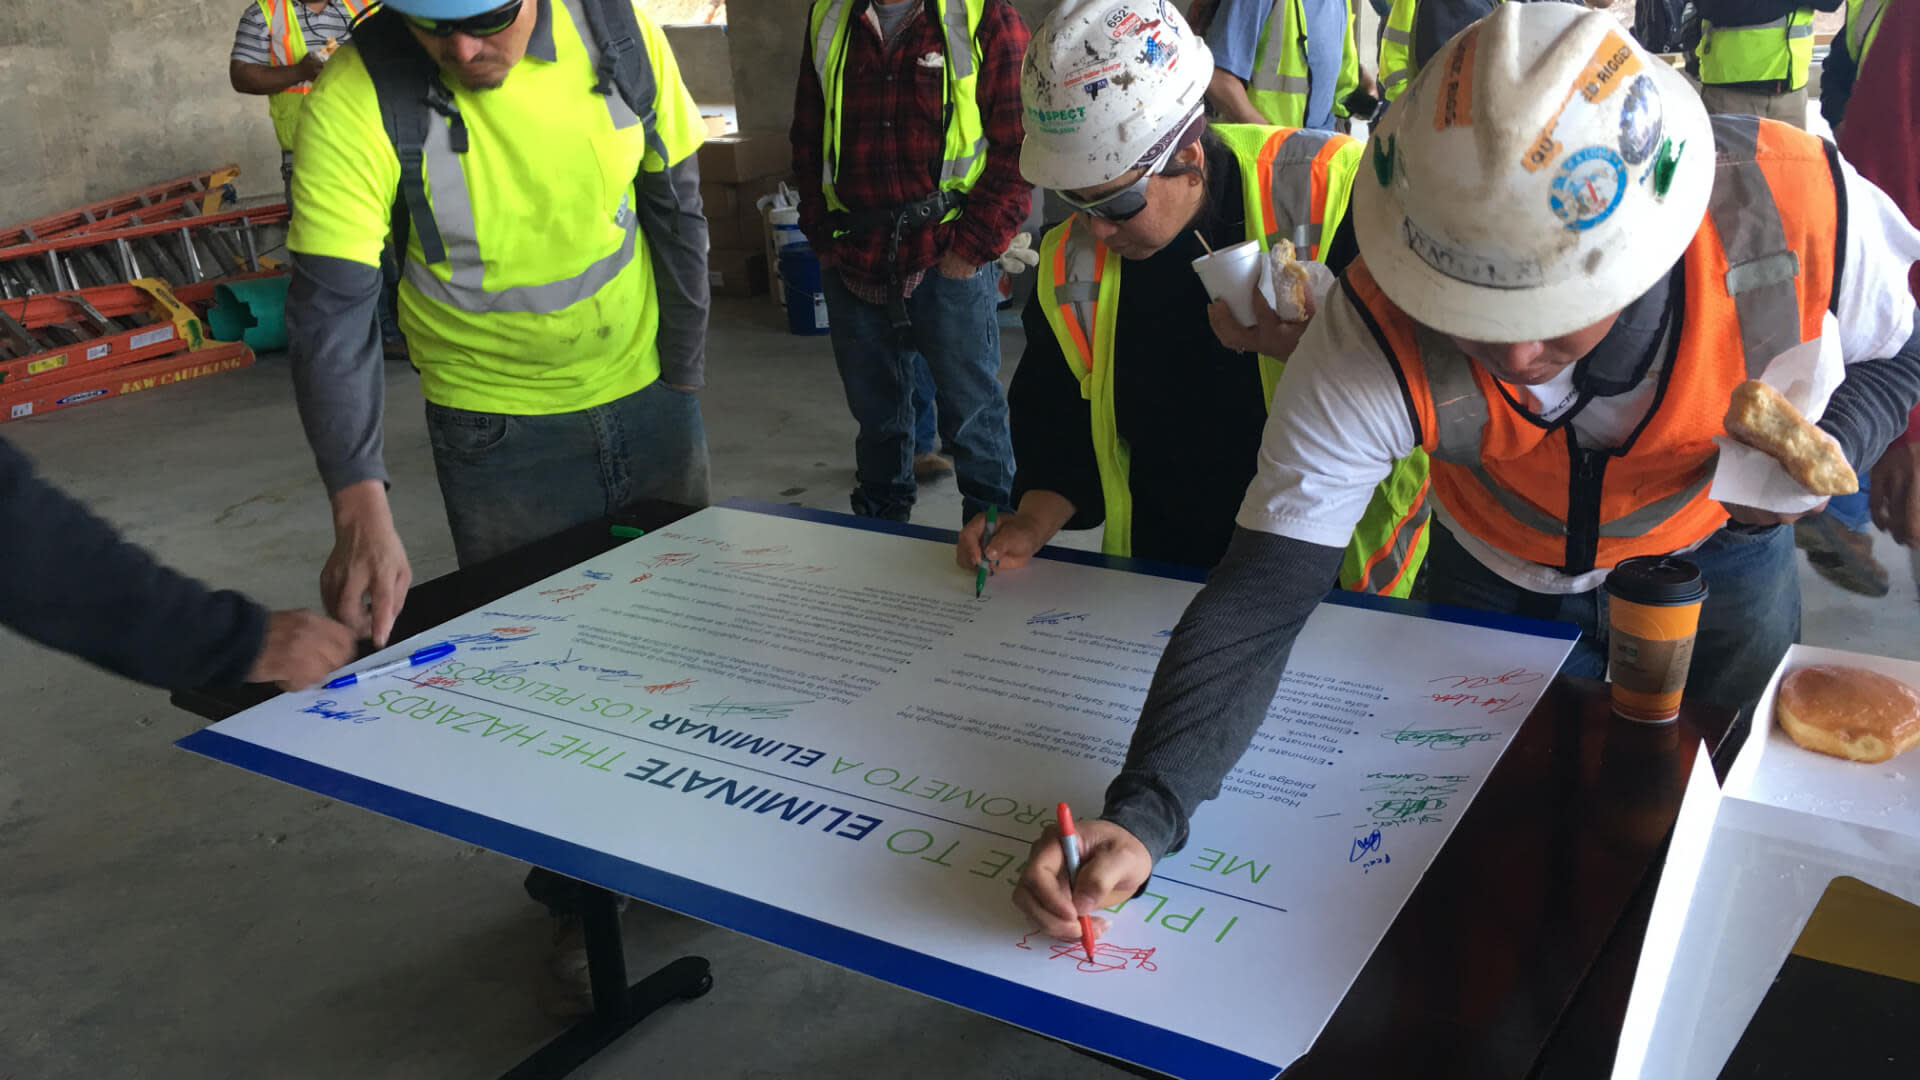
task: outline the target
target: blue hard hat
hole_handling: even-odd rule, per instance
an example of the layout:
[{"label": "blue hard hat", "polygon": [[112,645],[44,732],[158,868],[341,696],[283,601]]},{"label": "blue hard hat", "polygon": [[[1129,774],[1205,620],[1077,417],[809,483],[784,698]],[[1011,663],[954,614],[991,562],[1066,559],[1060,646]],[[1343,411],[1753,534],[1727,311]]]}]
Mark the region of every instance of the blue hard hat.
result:
[{"label": "blue hard hat", "polygon": [[503,7],[510,0],[383,0],[382,6],[401,13],[429,19],[461,19],[485,13]]}]

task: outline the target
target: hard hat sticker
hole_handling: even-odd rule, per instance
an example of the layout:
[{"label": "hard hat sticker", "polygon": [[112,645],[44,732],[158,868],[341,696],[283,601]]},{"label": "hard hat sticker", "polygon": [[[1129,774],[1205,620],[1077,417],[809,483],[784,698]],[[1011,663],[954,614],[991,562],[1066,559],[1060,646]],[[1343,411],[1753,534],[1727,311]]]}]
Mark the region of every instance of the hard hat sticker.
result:
[{"label": "hard hat sticker", "polygon": [[1444,70],[1444,80],[1436,100],[1433,123],[1436,131],[1472,125],[1472,95],[1475,69],[1474,65],[1479,27],[1476,23],[1453,42],[1453,51],[1448,55]]},{"label": "hard hat sticker", "polygon": [[1607,147],[1591,146],[1572,153],[1561,163],[1552,185],[1550,208],[1569,230],[1584,231],[1604,222],[1616,208],[1627,188],[1626,167],[1619,154]]},{"label": "hard hat sticker", "polygon": [[1619,34],[1609,31],[1575,83],[1588,104],[1597,104],[1606,98],[1624,81],[1625,77],[1639,70],[1641,65],[1633,50]]},{"label": "hard hat sticker", "polygon": [[1663,120],[1661,100],[1650,76],[1642,73],[1631,82],[1621,107],[1619,125],[1619,148],[1622,156],[1628,164],[1637,166],[1649,159],[1660,144],[1663,131]]}]

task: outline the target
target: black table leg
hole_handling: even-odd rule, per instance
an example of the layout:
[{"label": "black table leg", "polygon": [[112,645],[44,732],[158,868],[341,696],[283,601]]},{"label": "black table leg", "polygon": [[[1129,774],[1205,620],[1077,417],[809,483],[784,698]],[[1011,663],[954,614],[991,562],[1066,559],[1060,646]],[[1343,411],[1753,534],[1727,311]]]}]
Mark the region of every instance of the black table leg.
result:
[{"label": "black table leg", "polygon": [[710,990],[713,984],[707,959],[683,956],[637,982],[628,986],[617,896],[606,889],[589,886],[584,889],[583,927],[595,1013],[575,1024],[504,1075],[501,1080],[557,1080],[579,1067],[657,1009],[674,1001],[698,998]]}]

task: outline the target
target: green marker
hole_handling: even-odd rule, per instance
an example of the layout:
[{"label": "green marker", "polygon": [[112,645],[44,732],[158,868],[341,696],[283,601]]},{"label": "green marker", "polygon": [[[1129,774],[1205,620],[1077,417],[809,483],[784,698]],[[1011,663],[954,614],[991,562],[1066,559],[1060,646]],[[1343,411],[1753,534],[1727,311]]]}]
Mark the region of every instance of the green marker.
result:
[{"label": "green marker", "polygon": [[976,599],[981,598],[989,571],[985,550],[995,534],[997,523],[997,506],[990,503],[987,515],[987,521],[980,540],[982,554],[976,573]]},{"label": "green marker", "polygon": [[639,528],[625,525],[614,525],[610,527],[610,532],[613,537],[626,539],[637,538],[644,535],[644,530]]}]

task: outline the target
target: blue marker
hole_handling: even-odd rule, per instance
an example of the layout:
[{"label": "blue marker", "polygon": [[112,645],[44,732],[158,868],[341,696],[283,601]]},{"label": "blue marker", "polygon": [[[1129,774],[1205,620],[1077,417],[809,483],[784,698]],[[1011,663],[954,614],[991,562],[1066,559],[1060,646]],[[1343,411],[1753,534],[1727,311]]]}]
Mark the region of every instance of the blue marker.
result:
[{"label": "blue marker", "polygon": [[443,642],[416,651],[406,657],[360,672],[343,675],[325,684],[324,689],[333,690],[352,686],[362,681],[408,668],[432,663],[453,653],[457,647],[452,643]]}]

